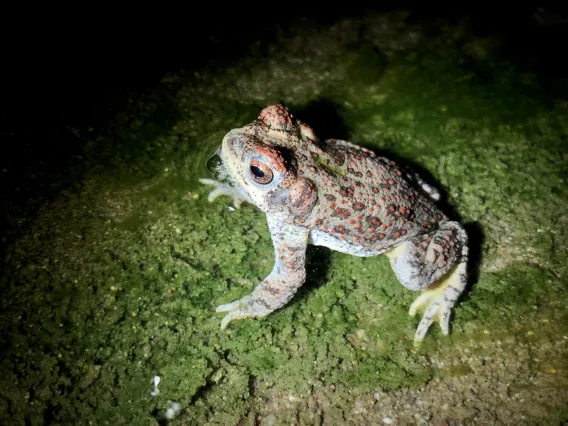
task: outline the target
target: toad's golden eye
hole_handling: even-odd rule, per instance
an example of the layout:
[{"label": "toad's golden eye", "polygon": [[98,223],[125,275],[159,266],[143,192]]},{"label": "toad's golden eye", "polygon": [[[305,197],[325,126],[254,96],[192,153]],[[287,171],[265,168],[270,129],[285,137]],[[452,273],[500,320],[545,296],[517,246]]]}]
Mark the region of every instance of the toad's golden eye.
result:
[{"label": "toad's golden eye", "polygon": [[254,181],[260,184],[266,185],[270,183],[273,179],[273,172],[269,166],[262,162],[256,159],[252,159],[250,163],[250,174]]}]

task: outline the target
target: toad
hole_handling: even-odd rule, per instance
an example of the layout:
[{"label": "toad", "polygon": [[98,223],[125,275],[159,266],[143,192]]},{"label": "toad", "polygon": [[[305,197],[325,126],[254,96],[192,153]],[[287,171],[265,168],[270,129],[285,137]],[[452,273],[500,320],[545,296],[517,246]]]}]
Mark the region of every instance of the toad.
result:
[{"label": "toad", "polygon": [[208,196],[210,201],[221,195],[231,196],[237,209],[243,201],[251,203],[265,213],[275,252],[275,259],[272,271],[250,294],[238,300],[217,307],[217,312],[227,313],[221,322],[222,330],[233,320],[251,317],[264,317],[287,303],[306,279],[306,249],[308,244],[323,246],[344,253],[365,257],[385,254],[401,284],[408,289],[422,292],[409,308],[409,315],[423,312],[413,342],[420,343],[434,321],[438,321],[444,334],[449,334],[450,313],[466,284],[467,234],[458,222],[450,220],[436,205],[440,193],[415,174],[394,162],[358,145],[339,139],[320,140],[308,125],[297,119],[284,105],[272,105],[263,109],[257,119],[251,123],[228,132],[216,154],[218,180],[201,179],[202,183],[215,186]]}]

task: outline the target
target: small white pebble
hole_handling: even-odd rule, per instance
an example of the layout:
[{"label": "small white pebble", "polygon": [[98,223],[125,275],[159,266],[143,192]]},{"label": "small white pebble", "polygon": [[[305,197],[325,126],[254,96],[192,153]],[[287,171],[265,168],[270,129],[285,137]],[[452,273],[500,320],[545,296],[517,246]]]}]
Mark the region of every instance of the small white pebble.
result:
[{"label": "small white pebble", "polygon": [[166,418],[171,420],[172,419],[178,414],[181,409],[181,404],[175,401],[172,401],[168,400],[168,402],[171,406],[166,410],[165,415]]},{"label": "small white pebble", "polygon": [[233,212],[237,210],[232,206],[229,206],[227,207],[229,211]]},{"label": "small white pebble", "polygon": [[173,408],[168,408],[165,415],[167,419],[173,419],[175,416],[175,410],[174,412]]},{"label": "small white pebble", "polygon": [[150,396],[154,397],[158,395],[160,391],[159,392],[158,385],[161,380],[159,376],[154,376],[153,380],[154,386],[154,390],[150,392]]},{"label": "small white pebble", "polygon": [[395,420],[392,418],[388,417],[384,417],[383,420],[384,423],[387,424],[393,424]]}]

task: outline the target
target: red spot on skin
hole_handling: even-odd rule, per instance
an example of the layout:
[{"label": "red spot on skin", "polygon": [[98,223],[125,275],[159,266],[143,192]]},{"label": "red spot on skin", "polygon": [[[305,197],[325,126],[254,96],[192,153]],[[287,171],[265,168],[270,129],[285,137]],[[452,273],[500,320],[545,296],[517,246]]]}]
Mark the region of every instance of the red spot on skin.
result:
[{"label": "red spot on skin", "polygon": [[407,233],[406,229],[404,229],[401,231],[402,235],[406,235]]},{"label": "red spot on skin", "polygon": [[356,220],[353,219],[349,220],[349,223],[353,225],[354,223],[355,225],[355,221]]},{"label": "red spot on skin", "polygon": [[399,233],[401,232],[396,231],[398,232],[396,232],[393,234],[394,238],[399,238],[401,234]]},{"label": "red spot on skin", "polygon": [[341,200],[340,201],[341,204],[345,204],[347,202],[343,199]]},{"label": "red spot on skin", "polygon": [[321,222],[320,221],[319,219],[315,219],[314,222],[315,225],[317,225]]},{"label": "red spot on skin", "polygon": [[340,233],[339,238],[344,239],[345,238],[345,234],[341,234]]},{"label": "red spot on skin", "polygon": [[333,209],[333,207],[334,209],[336,205],[335,204],[335,203],[332,203],[328,206]]},{"label": "red spot on skin", "polygon": [[371,198],[370,203],[374,205],[375,203],[376,205],[376,200],[372,199]]},{"label": "red spot on skin", "polygon": [[394,185],[394,180],[390,179],[389,178],[388,183],[392,185],[393,183]]},{"label": "red spot on skin", "polygon": [[386,238],[385,237],[385,234],[381,233],[380,235],[379,233],[379,238],[382,239]]},{"label": "red spot on skin", "polygon": [[393,205],[389,205],[388,208],[388,209],[390,212],[394,212],[395,211],[395,207]]},{"label": "red spot on skin", "polygon": [[348,215],[349,217],[351,213],[349,211],[345,210],[344,212],[344,216],[348,217]]},{"label": "red spot on skin", "polygon": [[362,216],[360,215],[358,215],[357,218],[358,220],[362,220]]},{"label": "red spot on skin", "polygon": [[373,192],[378,193],[379,191],[380,190],[376,187],[373,187],[372,190]]},{"label": "red spot on skin", "polygon": [[336,232],[332,229],[328,229],[330,230],[328,231],[330,234],[334,234]]},{"label": "red spot on skin", "polygon": [[341,214],[341,209],[339,208],[337,208],[336,211],[337,214]]},{"label": "red spot on skin", "polygon": [[358,237],[354,237],[354,241],[358,243],[362,240]]},{"label": "red spot on skin", "polygon": [[368,231],[370,233],[374,233],[375,231],[375,229],[373,228],[369,228]]},{"label": "red spot on skin", "polygon": [[325,232],[326,232],[328,228],[324,225],[323,227],[322,225],[320,229]]},{"label": "red spot on skin", "polygon": [[413,215],[412,213],[409,217],[410,220],[414,219],[415,217],[414,213]]},{"label": "red spot on skin", "polygon": [[338,226],[340,227],[338,228],[340,232],[344,232],[345,230],[346,229],[342,226]]},{"label": "red spot on skin", "polygon": [[381,225],[381,230],[385,231],[388,227],[386,224],[382,224],[384,225]]}]

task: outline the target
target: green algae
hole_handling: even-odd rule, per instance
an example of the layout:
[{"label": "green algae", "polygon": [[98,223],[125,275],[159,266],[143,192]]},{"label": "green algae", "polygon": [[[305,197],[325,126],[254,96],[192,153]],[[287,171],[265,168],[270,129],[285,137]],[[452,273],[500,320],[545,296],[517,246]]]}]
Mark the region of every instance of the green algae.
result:
[{"label": "green algae", "polygon": [[[435,377],[468,376],[469,367],[434,368],[427,357],[449,353],[464,342],[514,338],[515,342],[541,344],[567,334],[566,214],[562,213],[568,199],[565,181],[568,106],[560,102],[551,103],[534,96],[536,81],[533,75],[519,74],[493,57],[472,63],[471,54],[440,38],[396,50],[379,37],[357,50],[351,32],[342,43],[323,32],[304,47],[320,59],[315,65],[292,47],[303,35],[287,41],[291,47],[270,46],[268,60],[244,59],[215,74],[205,72],[191,77],[170,75],[156,91],[132,103],[131,109],[118,116],[113,127],[93,138],[84,152],[91,167],[80,189],[44,206],[25,235],[10,247],[2,280],[1,346],[5,348],[0,379],[0,420],[6,424],[64,424],[79,418],[96,423],[154,424],[171,399],[183,404],[178,424],[236,424],[245,418],[250,424],[270,393],[300,398],[312,394],[315,387],[332,385],[341,391],[331,418],[342,419],[352,395],[423,386]],[[484,235],[472,235],[480,276],[454,311],[451,336],[444,337],[435,325],[418,351],[411,346],[418,319],[408,318],[407,309],[417,295],[400,287],[385,258],[362,259],[311,247],[308,257],[308,281],[288,306],[262,320],[241,320],[221,332],[215,306],[246,295],[270,272],[274,254],[263,214],[248,204],[231,213],[225,197],[210,203],[196,179],[207,174],[205,164],[227,130],[253,120],[263,106],[282,99],[300,112],[323,98],[336,107],[346,135],[356,143],[399,156],[429,173],[440,184],[455,215],[465,223],[478,223]],[[283,413],[281,420],[311,422],[308,412],[298,408],[297,414]],[[154,374],[162,378],[158,397],[149,397]],[[566,371],[565,358],[547,360],[558,371]],[[301,59],[305,71],[301,78],[293,71]]]}]

